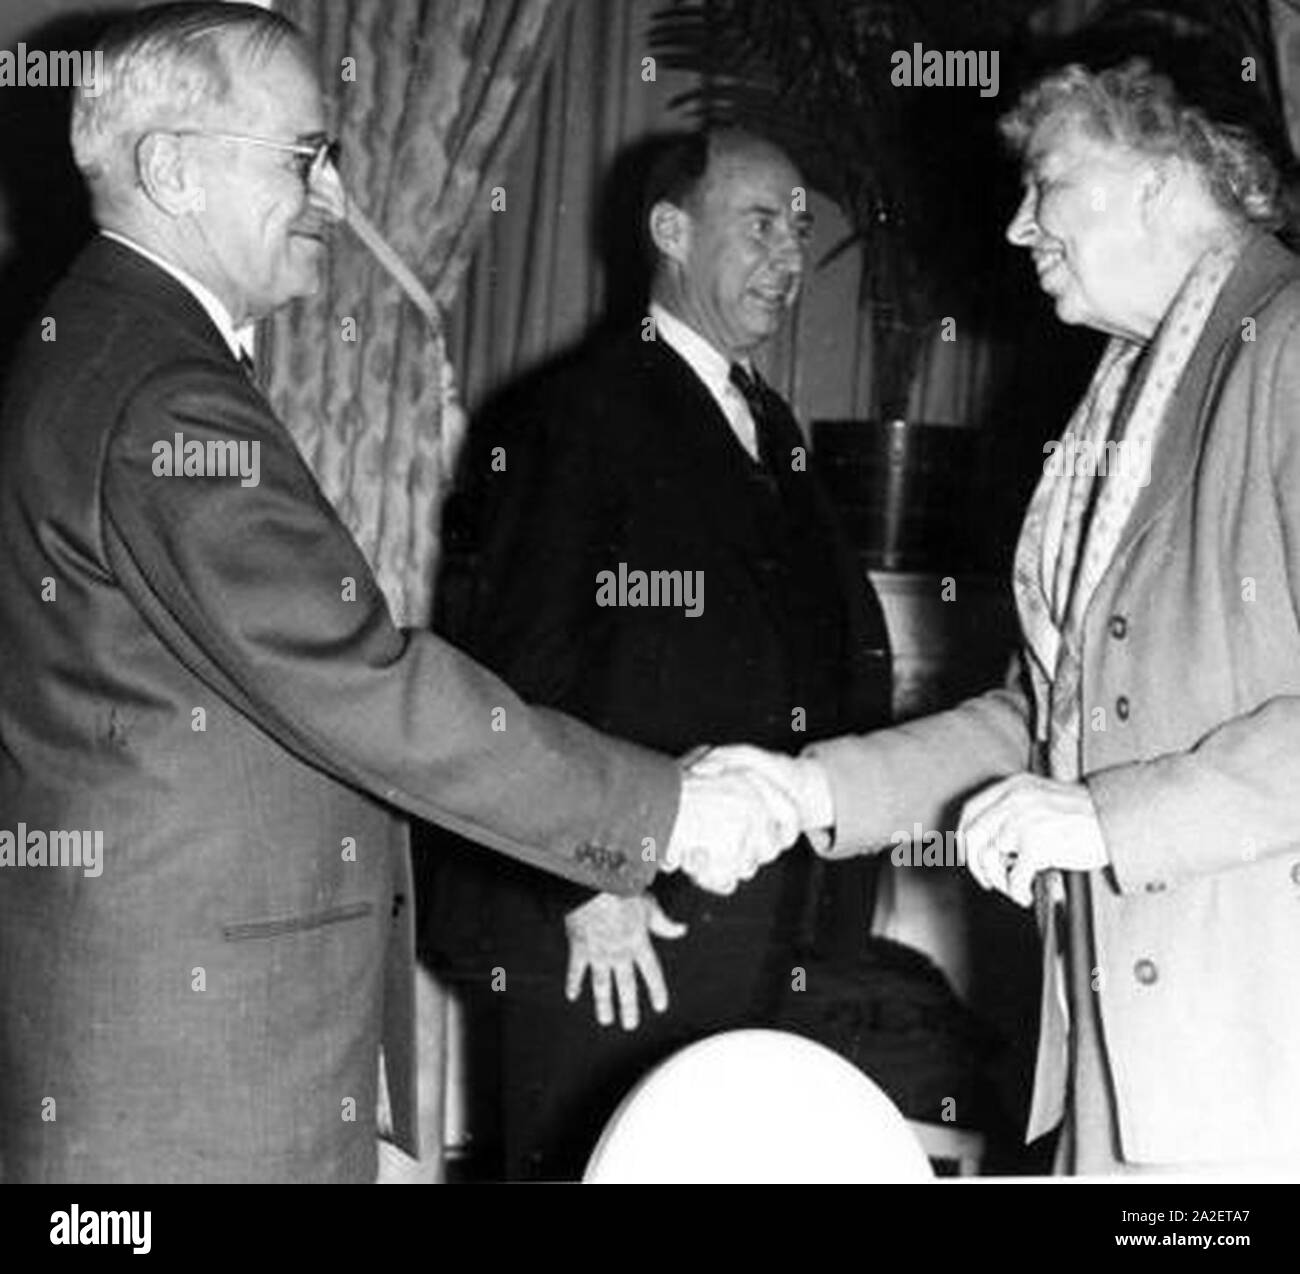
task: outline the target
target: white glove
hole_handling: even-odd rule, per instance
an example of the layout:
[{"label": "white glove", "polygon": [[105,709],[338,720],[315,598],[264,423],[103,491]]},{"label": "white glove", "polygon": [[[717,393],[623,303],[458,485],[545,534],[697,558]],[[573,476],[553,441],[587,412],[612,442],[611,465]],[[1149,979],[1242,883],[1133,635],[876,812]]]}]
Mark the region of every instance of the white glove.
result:
[{"label": "white glove", "polygon": [[768,785],[779,789],[796,808],[798,822],[797,834],[806,835],[816,852],[823,854],[830,848],[835,821],[834,802],[829,780],[823,767],[812,757],[793,757],[747,745],[729,745],[710,749],[696,755],[691,766],[692,772],[704,775],[740,773],[763,779]]},{"label": "white glove", "polygon": [[1033,904],[1033,880],[1039,872],[1053,869],[1090,872],[1106,867],[1110,860],[1098,814],[1086,783],[1062,781],[1021,773],[992,784],[965,802],[958,827],[959,844],[965,846],[967,867],[982,887],[999,891],[1025,908]]},{"label": "white glove", "polygon": [[715,766],[702,773],[692,764],[683,775],[681,803],[663,864],[664,870],[684,869],[701,888],[723,895],[733,893],[739,882],[749,879],[798,839],[800,812],[787,793],[757,770],[724,770]]}]

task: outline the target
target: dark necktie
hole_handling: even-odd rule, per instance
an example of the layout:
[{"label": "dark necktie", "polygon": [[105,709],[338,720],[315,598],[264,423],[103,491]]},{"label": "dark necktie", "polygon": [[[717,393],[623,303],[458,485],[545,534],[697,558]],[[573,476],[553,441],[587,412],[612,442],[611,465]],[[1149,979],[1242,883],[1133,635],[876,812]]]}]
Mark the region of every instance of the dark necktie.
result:
[{"label": "dark necktie", "polygon": [[780,473],[781,449],[777,419],[772,400],[775,396],[763,383],[756,373],[752,374],[740,363],[732,363],[728,378],[744,397],[754,422],[760,463],[774,477]]},{"label": "dark necktie", "polygon": [[[822,637],[833,593],[807,587],[810,572],[801,571],[798,554],[812,528],[804,499],[808,487],[793,479],[791,445],[780,396],[740,363],[731,364],[729,380],[742,394],[753,418],[760,461],[754,473],[772,502],[764,506],[763,524],[772,537],[760,563],[773,588],[784,600],[777,613],[784,615],[781,624],[797,631],[788,634],[786,655],[794,668],[814,668],[825,655],[826,645]],[[786,855],[781,865],[774,923],[801,945],[811,946],[815,936],[823,865],[813,854]],[[815,613],[821,617],[821,624],[808,622]],[[819,651],[815,657],[809,653],[810,641]],[[816,596],[810,607],[803,599]]]}]

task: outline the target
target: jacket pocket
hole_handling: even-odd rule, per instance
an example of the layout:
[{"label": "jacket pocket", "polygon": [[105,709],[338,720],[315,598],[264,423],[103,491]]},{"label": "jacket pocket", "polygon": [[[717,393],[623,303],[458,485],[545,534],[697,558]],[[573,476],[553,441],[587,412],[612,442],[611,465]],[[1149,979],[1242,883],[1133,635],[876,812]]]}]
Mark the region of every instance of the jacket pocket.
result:
[{"label": "jacket pocket", "polygon": [[374,912],[374,904],[368,901],[341,905],[305,915],[234,923],[223,926],[222,935],[225,940],[232,941],[277,937],[318,928],[332,924],[361,918]]}]

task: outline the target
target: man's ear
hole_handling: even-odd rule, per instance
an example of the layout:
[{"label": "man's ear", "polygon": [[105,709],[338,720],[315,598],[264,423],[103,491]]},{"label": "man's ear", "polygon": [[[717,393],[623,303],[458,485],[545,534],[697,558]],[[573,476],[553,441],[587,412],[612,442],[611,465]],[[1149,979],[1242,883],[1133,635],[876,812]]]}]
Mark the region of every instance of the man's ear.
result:
[{"label": "man's ear", "polygon": [[691,218],[687,212],[666,200],[660,200],[652,206],[649,216],[649,228],[652,241],[658,252],[664,257],[683,265],[689,253],[691,241]]},{"label": "man's ear", "polygon": [[179,136],[165,132],[152,132],[141,138],[135,150],[136,177],[147,198],[169,216],[177,217],[204,210],[205,205],[203,185],[196,178],[195,166],[186,160]]}]

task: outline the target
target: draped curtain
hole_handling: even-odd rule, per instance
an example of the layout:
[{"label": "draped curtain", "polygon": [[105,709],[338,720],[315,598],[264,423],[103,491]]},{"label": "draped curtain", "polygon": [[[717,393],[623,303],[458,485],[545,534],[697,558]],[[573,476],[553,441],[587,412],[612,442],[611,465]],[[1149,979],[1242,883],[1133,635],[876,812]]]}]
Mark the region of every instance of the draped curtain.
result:
[{"label": "draped curtain", "polygon": [[[306,30],[326,90],[332,131],[343,143],[342,173],[349,192],[444,308],[453,298],[528,112],[557,27],[571,0],[281,0],[276,7]],[[266,334],[271,401],[369,561],[399,625],[428,622],[437,557],[438,512],[464,429],[444,332],[431,327],[350,234],[340,231],[319,293],[274,317]]]},{"label": "draped curtain", "polygon": [[597,250],[597,222],[601,204],[608,198],[611,166],[627,144],[655,132],[686,126],[686,119],[670,109],[670,99],[690,85],[690,77],[656,68],[651,79],[641,61],[648,53],[645,23],[660,0],[578,0],[563,18],[532,112],[505,175],[511,215],[491,219],[472,258],[449,320],[451,351],[471,410],[512,378],[582,337],[604,309],[607,288]]}]

